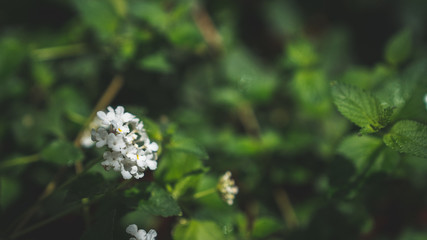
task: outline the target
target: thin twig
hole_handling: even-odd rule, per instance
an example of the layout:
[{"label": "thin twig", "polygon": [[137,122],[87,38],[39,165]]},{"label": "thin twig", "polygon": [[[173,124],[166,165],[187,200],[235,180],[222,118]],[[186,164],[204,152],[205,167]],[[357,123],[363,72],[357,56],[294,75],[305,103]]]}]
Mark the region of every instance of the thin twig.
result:
[{"label": "thin twig", "polygon": [[260,127],[252,106],[249,102],[245,102],[239,105],[237,110],[238,116],[245,129],[246,132],[251,136],[255,138],[259,139],[261,135],[261,132]]},{"label": "thin twig", "polygon": [[294,229],[292,228],[298,227],[299,223],[298,219],[296,215],[290,200],[285,190],[281,189],[277,189],[275,192],[275,199],[278,206],[284,219],[286,222],[289,229]]}]

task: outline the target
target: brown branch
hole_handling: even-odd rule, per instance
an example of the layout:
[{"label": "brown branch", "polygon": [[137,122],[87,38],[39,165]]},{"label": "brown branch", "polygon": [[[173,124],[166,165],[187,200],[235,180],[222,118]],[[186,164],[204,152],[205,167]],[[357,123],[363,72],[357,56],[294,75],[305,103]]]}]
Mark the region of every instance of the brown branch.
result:
[{"label": "brown branch", "polygon": [[200,4],[196,3],[193,6],[192,15],[195,22],[201,34],[208,45],[212,48],[216,50],[221,51],[223,48],[222,38],[214,24],[211,18],[207,12]]}]

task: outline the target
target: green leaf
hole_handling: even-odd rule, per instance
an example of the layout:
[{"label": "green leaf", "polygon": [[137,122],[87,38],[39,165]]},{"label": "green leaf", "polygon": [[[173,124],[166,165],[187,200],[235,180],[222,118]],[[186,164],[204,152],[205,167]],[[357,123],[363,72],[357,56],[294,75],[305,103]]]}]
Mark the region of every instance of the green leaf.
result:
[{"label": "green leaf", "polygon": [[96,220],[83,235],[80,240],[93,240],[97,239],[108,240],[114,240],[114,230],[116,214],[116,209],[111,210],[103,212],[102,216],[98,216]]},{"label": "green leaf", "polygon": [[298,67],[306,67],[311,66],[317,63],[319,58],[314,48],[314,47],[309,41],[305,40],[301,40],[299,41],[293,42],[288,45],[286,50],[287,50],[288,59],[286,60],[290,63]]},{"label": "green leaf", "polygon": [[139,202],[138,209],[146,211],[157,216],[167,217],[172,216],[177,216],[181,214],[181,210],[178,204],[168,192],[162,188],[154,184],[153,184],[148,187],[147,191],[151,194],[148,200],[143,200]]},{"label": "green leaf", "polygon": [[66,141],[61,140],[57,140],[52,143],[46,148],[42,151],[42,159],[48,162],[49,162],[60,165],[67,165],[69,166],[73,164],[77,161],[83,159],[83,154],[81,150],[79,148],[75,147],[73,143]]},{"label": "green leaf", "polygon": [[332,106],[329,93],[328,84],[324,72],[316,70],[305,70],[305,69],[296,72],[292,80],[292,85],[293,91],[300,103],[306,112],[313,114],[324,115],[330,112]]},{"label": "green leaf", "polygon": [[336,105],[338,109],[344,116],[357,125],[362,128],[361,133],[374,133],[385,127],[389,121],[393,111],[390,107],[384,108],[382,107],[377,99],[369,93],[353,86],[342,84],[335,84],[332,89],[332,94]]},{"label": "green leaf", "polygon": [[391,38],[387,44],[385,50],[385,59],[390,63],[394,65],[401,63],[406,60],[409,56],[411,52],[412,48],[412,32],[409,30],[403,30]]},{"label": "green leaf", "polygon": [[84,174],[80,176],[68,186],[67,199],[68,200],[87,198],[100,194],[107,192],[109,186],[106,182],[103,177],[100,173],[87,173],[89,174]]},{"label": "green leaf", "polygon": [[130,4],[131,7],[129,8],[131,15],[147,22],[154,27],[160,30],[165,30],[169,23],[169,18],[168,13],[164,10],[159,2],[141,1],[131,1]]},{"label": "green leaf", "polygon": [[6,177],[1,177],[0,180],[0,210],[6,209],[9,205],[13,203],[19,196],[21,192],[21,187],[18,181],[15,179],[10,178]]},{"label": "green leaf", "polygon": [[203,165],[201,160],[196,155],[176,150],[169,150],[164,154],[159,162],[158,168],[154,173],[157,178],[167,182],[179,180],[186,175],[194,172],[203,169]]},{"label": "green leaf", "polygon": [[56,90],[50,101],[51,107],[56,111],[60,111],[67,115],[68,118],[73,121],[81,124],[85,123],[87,115],[88,117],[90,113],[89,106],[84,95],[82,95],[79,89],[71,87],[63,87]]},{"label": "green leaf", "polygon": [[34,62],[33,64],[32,62],[32,72],[33,76],[37,83],[39,85],[43,88],[47,88],[51,86],[54,82],[55,79],[54,72],[48,64],[38,62]]},{"label": "green leaf", "polygon": [[179,240],[185,239],[186,240],[216,240],[225,238],[219,226],[215,223],[211,221],[206,221],[190,220],[190,221],[178,224],[174,229],[172,234],[174,239]]},{"label": "green leaf", "polygon": [[110,1],[93,1],[75,0],[74,3],[80,16],[84,23],[92,28],[97,31],[98,35],[102,39],[107,39],[113,36],[118,26],[119,22],[119,18],[115,11],[115,10]]},{"label": "green leaf", "polygon": [[172,194],[175,199],[177,199],[189,192],[194,192],[201,178],[201,175],[203,174],[194,174],[196,175],[191,175],[183,178],[178,181],[175,185],[173,189]]},{"label": "green leaf", "polygon": [[265,239],[265,238],[283,228],[282,224],[277,220],[273,218],[269,217],[262,217],[257,219],[254,223],[252,235],[256,238],[261,238]]},{"label": "green leaf", "polygon": [[164,73],[170,73],[173,69],[173,68],[166,58],[165,54],[160,53],[156,53],[156,54],[151,55],[144,58],[139,62],[139,65],[142,69]]},{"label": "green leaf", "polygon": [[189,153],[199,157],[203,159],[207,159],[209,157],[208,156],[204,149],[193,140],[192,139],[176,136],[174,136],[166,147],[170,150],[175,151],[180,151]]},{"label": "green leaf", "polygon": [[423,124],[414,121],[408,120],[403,120],[398,122],[391,128],[390,132],[384,135],[383,139],[386,145],[395,150],[402,153],[406,153],[425,158],[427,158],[427,126]]},{"label": "green leaf", "polygon": [[377,148],[381,146],[382,142],[381,139],[375,137],[367,136],[352,135],[352,136],[347,137],[342,141],[337,150],[340,154],[346,157],[351,160],[359,171],[363,169],[366,165],[368,160],[371,155]]}]

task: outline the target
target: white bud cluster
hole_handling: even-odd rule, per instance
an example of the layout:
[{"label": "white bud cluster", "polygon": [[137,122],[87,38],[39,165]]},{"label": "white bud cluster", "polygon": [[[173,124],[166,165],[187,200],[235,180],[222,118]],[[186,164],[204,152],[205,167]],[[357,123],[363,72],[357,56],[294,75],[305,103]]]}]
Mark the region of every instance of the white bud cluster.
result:
[{"label": "white bud cluster", "polygon": [[126,232],[135,237],[132,237],[128,240],[155,240],[156,235],[157,237],[157,232],[154,230],[152,229],[147,233],[145,230],[141,229],[139,231],[137,225],[133,224],[131,224],[126,228]]},{"label": "white bud cluster", "polygon": [[91,136],[92,140],[96,142],[96,146],[99,148],[107,146],[108,150],[103,154],[104,161],[101,163],[106,170],[120,171],[124,179],[129,179],[133,177],[138,179],[143,177],[145,169],[155,170],[157,167],[157,156],[158,146],[155,142],[151,142],[143,126],[142,121],[131,114],[124,111],[123,106],[118,106],[115,110],[111,107],[107,108],[108,112],[99,111],[97,115],[101,122],[101,126],[97,129],[92,129]]},{"label": "white bud cluster", "polygon": [[235,184],[235,181],[230,177],[232,176],[230,171],[227,171],[220,179],[218,185],[218,189],[221,194],[221,195],[225,202],[226,201],[228,205],[232,205],[236,194],[238,193],[238,188]]}]

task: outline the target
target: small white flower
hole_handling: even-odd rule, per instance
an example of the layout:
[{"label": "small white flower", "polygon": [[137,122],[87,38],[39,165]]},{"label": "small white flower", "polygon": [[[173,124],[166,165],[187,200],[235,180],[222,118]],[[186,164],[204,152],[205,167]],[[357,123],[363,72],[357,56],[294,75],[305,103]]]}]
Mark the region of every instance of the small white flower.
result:
[{"label": "small white flower", "polygon": [[108,147],[112,149],[113,151],[120,152],[122,148],[126,147],[126,143],[124,142],[123,135],[121,134],[115,135],[114,133],[110,133],[109,135],[108,133],[107,144],[108,142]]},{"label": "small white flower", "polygon": [[96,142],[96,147],[100,148],[107,144],[107,139],[108,133],[106,129],[102,128],[98,128],[98,130],[94,131],[96,130],[92,129],[91,134],[91,136],[92,140]]},{"label": "small white flower", "polygon": [[131,145],[127,145],[127,147],[123,149],[121,150],[123,151],[121,151],[123,155],[133,161],[136,161],[138,157],[137,155],[138,151],[138,150],[135,146]]},{"label": "small white flower", "polygon": [[123,178],[126,179],[130,179],[132,178],[132,174],[128,171],[127,171],[122,167],[121,173]]},{"label": "small white flower", "polygon": [[424,101],[426,109],[427,111],[427,94],[425,94],[424,97]]},{"label": "small white flower", "polygon": [[149,169],[150,167],[150,170],[155,170],[157,167],[157,161],[152,160],[147,160],[146,162]]},{"label": "small white flower", "polygon": [[155,230],[151,229],[148,233],[146,239],[147,240],[155,240],[156,235],[157,237],[157,232]]},{"label": "small white flower", "polygon": [[116,171],[120,171],[121,167],[121,164],[120,164],[123,159],[123,156],[119,153],[118,152],[114,152],[106,151],[103,156],[105,161],[101,162],[101,163],[108,171],[111,167]]},{"label": "small white flower", "polygon": [[102,121],[102,124],[106,125],[110,125],[112,120],[113,121],[117,119],[116,118],[114,111],[111,107],[108,107],[108,112],[106,113],[102,111],[98,111],[97,114],[98,118]]},{"label": "small white flower", "polygon": [[130,113],[124,112],[124,108],[122,106],[118,106],[115,111],[116,117],[116,119],[120,119],[122,122],[126,123],[134,119],[136,117]]},{"label": "small white flower", "polygon": [[135,224],[131,224],[126,228],[126,232],[135,237],[130,238],[130,240],[155,240],[156,235],[157,237],[157,233],[155,230],[151,229],[147,234],[145,230],[141,229],[139,231],[137,227]]},{"label": "small white flower", "polygon": [[155,152],[158,151],[159,147],[158,147],[157,143],[153,142],[151,144],[150,142],[147,146],[147,150],[151,152]]},{"label": "small white flower", "polygon": [[126,232],[129,234],[134,235],[137,233],[138,229],[136,224],[132,224],[130,225],[126,228]]},{"label": "small white flower", "polygon": [[220,178],[218,185],[218,189],[220,192],[223,199],[224,200],[226,201],[228,205],[232,205],[236,194],[238,193],[238,188],[239,187],[235,186],[235,183],[233,179],[231,179],[231,173],[232,172],[228,171]]},{"label": "small white flower", "polygon": [[144,176],[144,172],[142,171],[143,172],[138,172],[134,175],[135,179],[139,179],[143,177]]}]

